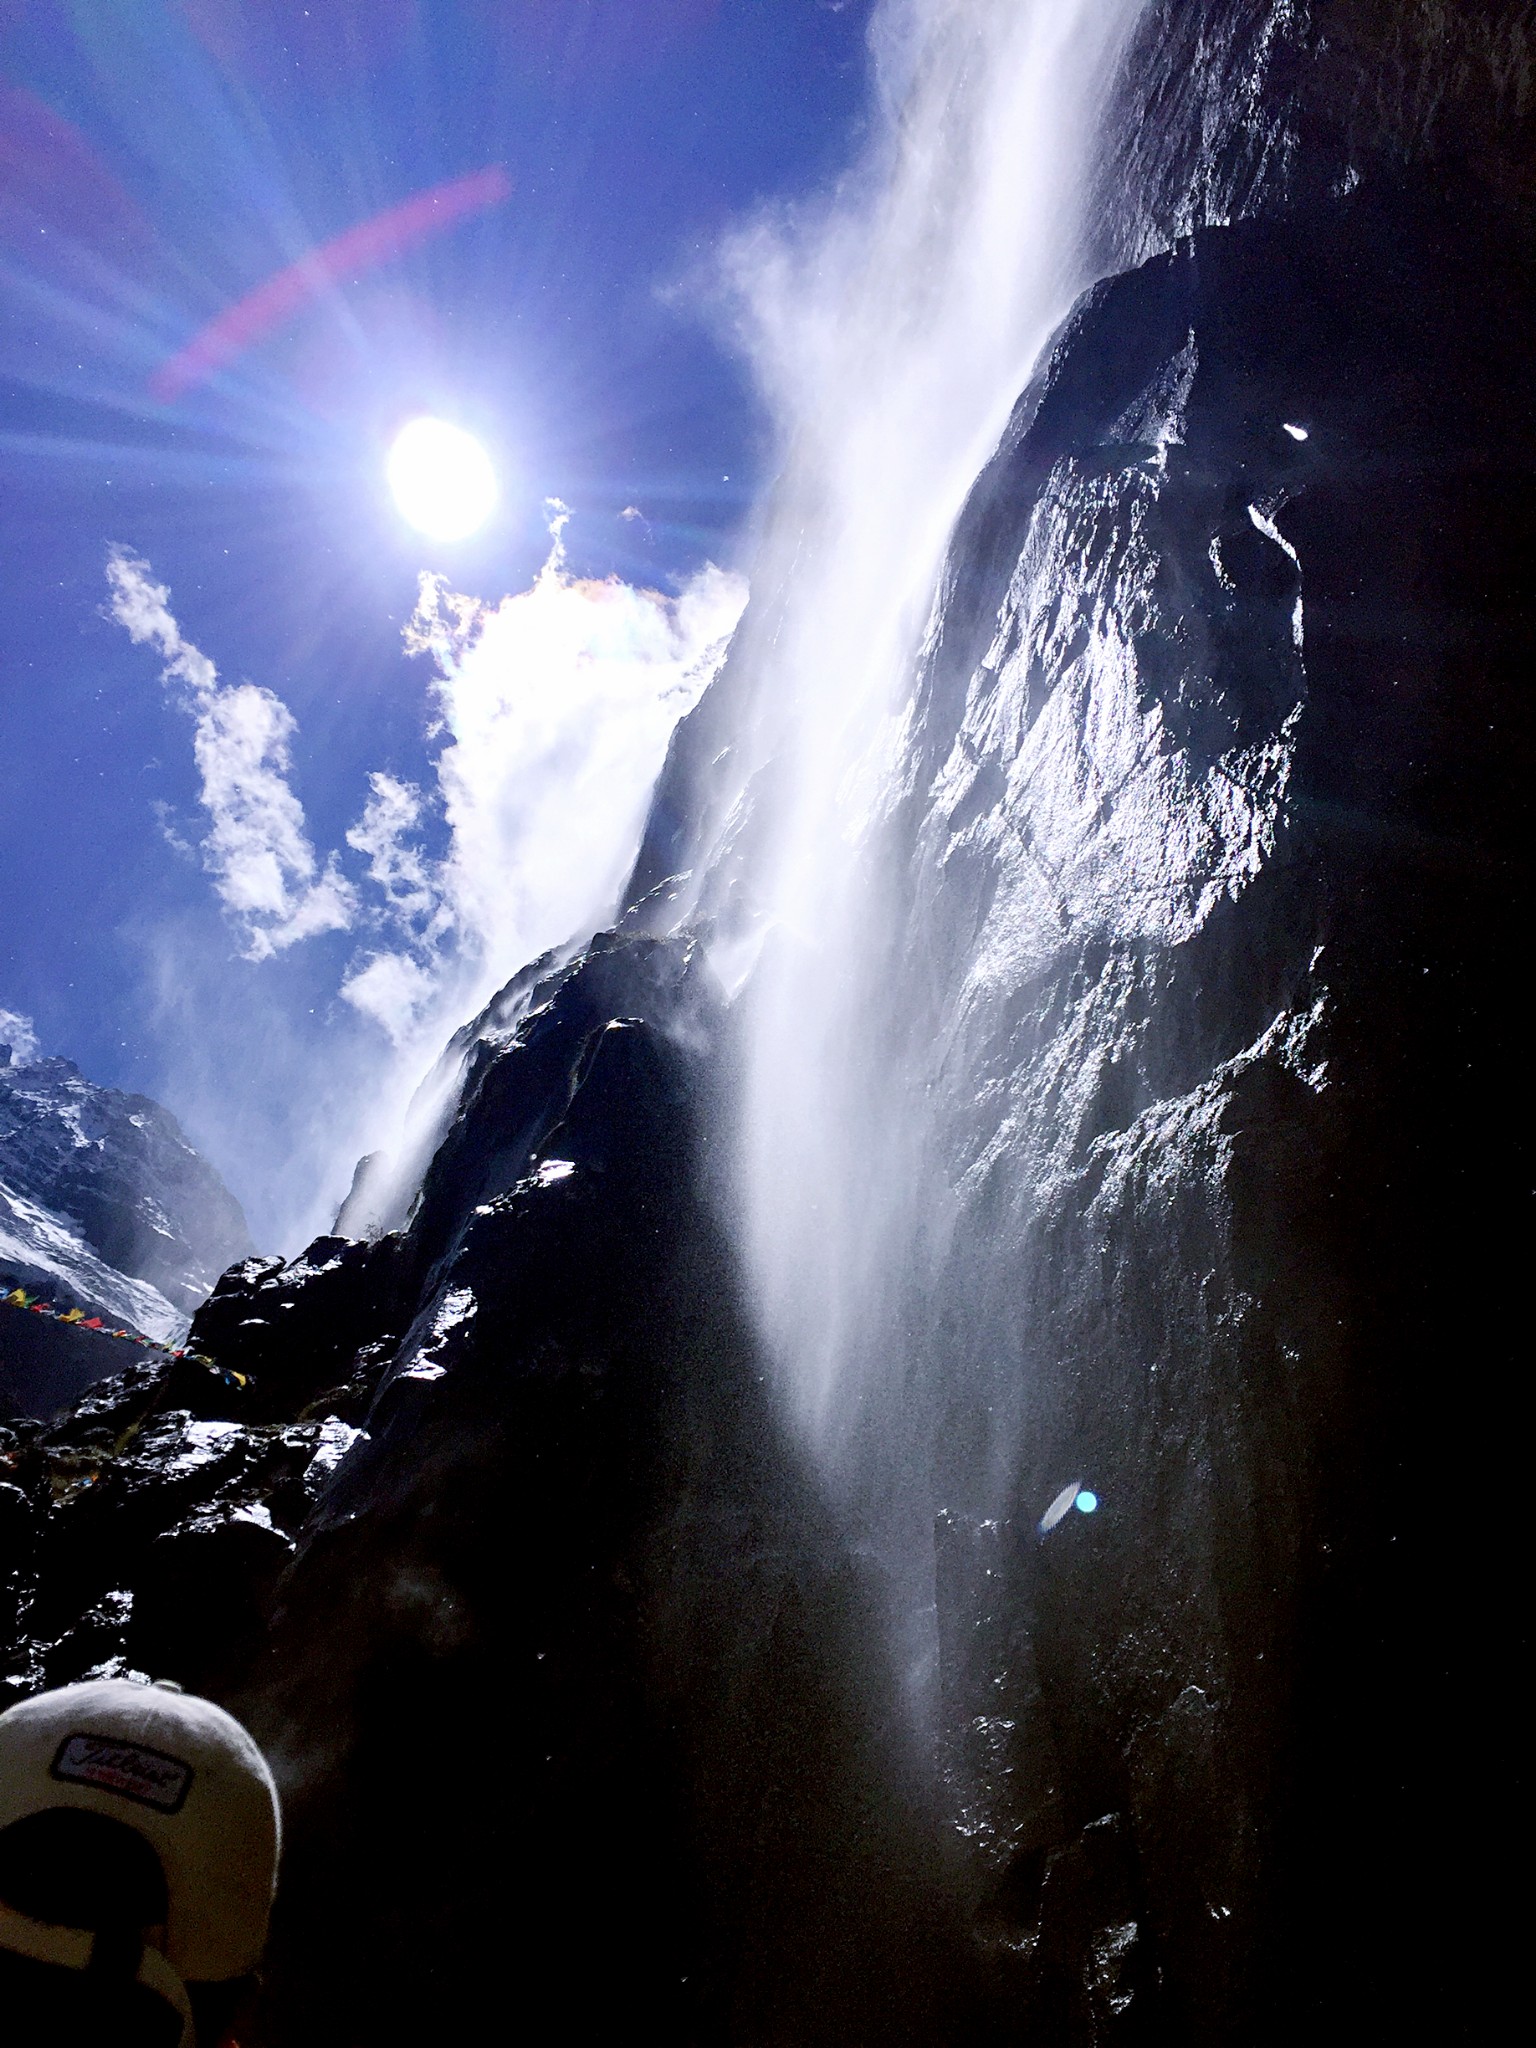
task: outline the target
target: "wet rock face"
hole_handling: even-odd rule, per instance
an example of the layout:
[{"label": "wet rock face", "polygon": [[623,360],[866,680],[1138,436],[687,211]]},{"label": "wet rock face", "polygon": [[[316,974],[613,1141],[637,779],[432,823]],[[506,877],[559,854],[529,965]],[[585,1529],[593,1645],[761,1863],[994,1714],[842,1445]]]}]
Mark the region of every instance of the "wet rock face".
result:
[{"label": "wet rock face", "polygon": [[1198,229],[1264,215],[1283,217],[1414,165],[1476,166],[1479,175],[1511,201],[1536,197],[1536,9],[1530,0],[1148,0],[1118,80],[1102,169],[1101,268],[1124,269]]},{"label": "wet rock face", "polygon": [[[936,1747],[979,1978],[1040,2039],[1267,2040],[1463,2024],[1474,1927],[1491,1906],[1473,1874],[1509,1761],[1486,1690],[1467,1682],[1493,1618],[1482,1573],[1445,1533],[1446,1488],[1479,1470],[1483,1407],[1446,1398],[1443,1361],[1475,1355],[1485,1387],[1512,1383],[1508,1294],[1528,1151],[1489,1109],[1521,1061],[1508,932],[1528,912],[1532,487],[1531,224],[1507,182],[1440,168],[1376,178],[1285,217],[1207,232],[1088,294],[1026,399],[959,529],[896,783],[913,792],[870,865],[902,879],[897,915],[863,964],[855,1101],[919,1128],[929,1179],[911,1206],[930,1228],[892,1246],[886,1315],[873,1308],[852,1449],[854,1517],[916,1616],[931,1585]],[[651,886],[715,839],[721,699],[679,730],[640,875]],[[1038,1535],[1041,1511],[1073,1475],[1093,1480],[1100,1508]],[[1508,1495],[1479,1498],[1480,1547],[1510,1540]]]},{"label": "wet rock face", "polygon": [[[876,1407],[864,1467],[878,1483],[881,1442],[901,1433],[936,1507],[940,1679],[955,1823],[973,1844],[983,1923],[1029,1956],[1030,1996],[1081,2030],[1145,2015],[1172,2039],[1282,2039],[1289,2027],[1372,2033],[1432,2009],[1451,2028],[1468,1973],[1464,1898],[1436,1903],[1444,1949],[1416,1954],[1425,1866],[1476,1868],[1476,1802],[1458,1808],[1488,1702],[1464,1686],[1488,1612],[1440,1517],[1446,1483],[1476,1466],[1480,1419],[1442,1394],[1443,1360],[1475,1354],[1494,1385],[1515,1370],[1506,1295],[1483,1277],[1518,1266],[1514,1222],[1529,1155],[1487,1117],[1521,1029],[1506,986],[1508,918],[1527,914],[1532,437],[1529,228],[1483,185],[1441,177],[1361,190],[1293,220],[1212,232],[1089,294],[975,496],[957,537],[939,641],[916,700],[914,798],[880,861],[906,873],[905,907],[872,979],[887,986],[903,961],[937,963],[885,1053],[890,1101],[918,1095],[936,1192],[952,1202],[943,1266],[920,1268],[891,1321],[910,1331],[900,1414]],[[1146,1962],[1123,2019],[1097,2018],[1091,1958]],[[1039,1538],[1035,1520],[1074,1474],[1093,1484],[1101,1506]],[[1085,1846],[1105,1812],[1120,1816],[1104,1876]],[[1496,1544],[1509,1510],[1495,1497],[1479,1510]]]},{"label": "wet rock face", "polygon": [[[856,1050],[870,1097],[921,1132],[915,1209],[944,1214],[943,1258],[897,1243],[835,1514],[777,1418],[718,1206],[714,1140],[740,1050],[697,932],[666,930],[666,875],[705,842],[725,695],[708,697],[678,735],[640,878],[650,900],[617,931],[488,1012],[459,1108],[408,1228],[228,1272],[191,1340],[250,1381],[244,1390],[186,1361],[107,1385],[61,1424],[0,1444],[0,1543],[10,1544],[17,1684],[126,1666],[209,1685],[251,1719],[282,1776],[292,1825],[266,2036],[287,2043],[465,2034],[505,2010],[572,2041],[657,2030],[690,2042],[1209,2043],[1464,2036],[1484,1900],[1476,1816],[1500,1808],[1511,1775],[1479,1681],[1500,1633],[1484,1561],[1510,1539],[1511,1509],[1479,1483],[1515,1359],[1506,1308],[1530,1163],[1508,1096],[1524,1050],[1510,944],[1528,912],[1532,510],[1536,469],[1530,229],[1499,186],[1434,177],[1369,181],[1294,217],[1210,230],[1091,292],[1069,323],[964,514],[910,713],[905,802],[875,856],[900,889],[862,969],[884,996]],[[927,1720],[916,1736],[894,1668],[892,1617],[932,1650]],[[1075,1477],[1099,1498],[1041,1535],[1042,1510]]]}]

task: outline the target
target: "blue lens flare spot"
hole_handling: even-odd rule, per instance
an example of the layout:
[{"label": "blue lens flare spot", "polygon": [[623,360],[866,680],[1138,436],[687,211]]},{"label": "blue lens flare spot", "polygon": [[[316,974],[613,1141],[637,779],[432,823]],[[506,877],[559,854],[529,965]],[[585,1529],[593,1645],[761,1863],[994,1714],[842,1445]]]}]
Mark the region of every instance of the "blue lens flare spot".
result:
[{"label": "blue lens flare spot", "polygon": [[1074,1505],[1081,1513],[1092,1514],[1098,1507],[1098,1497],[1094,1492],[1088,1489],[1078,1491]]}]

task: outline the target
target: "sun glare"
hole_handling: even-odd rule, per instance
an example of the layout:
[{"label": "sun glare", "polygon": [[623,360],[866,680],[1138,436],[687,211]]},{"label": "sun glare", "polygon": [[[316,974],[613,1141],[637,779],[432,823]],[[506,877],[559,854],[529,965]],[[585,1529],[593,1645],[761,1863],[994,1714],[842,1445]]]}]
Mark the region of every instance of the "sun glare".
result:
[{"label": "sun glare", "polygon": [[415,529],[440,542],[463,539],[483,525],[497,503],[498,487],[495,471],[484,449],[470,434],[447,421],[423,416],[408,423],[397,436],[390,451],[387,468],[388,481],[400,512]]}]

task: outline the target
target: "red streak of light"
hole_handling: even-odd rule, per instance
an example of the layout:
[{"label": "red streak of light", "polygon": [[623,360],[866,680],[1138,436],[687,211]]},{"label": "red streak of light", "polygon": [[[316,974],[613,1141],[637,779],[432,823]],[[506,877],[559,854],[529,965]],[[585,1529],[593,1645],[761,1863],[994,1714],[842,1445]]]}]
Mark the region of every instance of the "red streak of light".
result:
[{"label": "red streak of light", "polygon": [[157,400],[171,401],[234,361],[243,351],[343,277],[397,255],[467,215],[503,202],[513,190],[508,173],[499,164],[428,189],[333,237],[262,283],[207,324],[184,348],[158,366],[149,379],[149,390]]}]

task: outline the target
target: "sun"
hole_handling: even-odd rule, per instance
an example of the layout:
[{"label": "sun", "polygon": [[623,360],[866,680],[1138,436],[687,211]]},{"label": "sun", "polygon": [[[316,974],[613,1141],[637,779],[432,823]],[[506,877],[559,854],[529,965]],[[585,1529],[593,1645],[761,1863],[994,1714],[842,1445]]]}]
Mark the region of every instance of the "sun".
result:
[{"label": "sun", "polygon": [[467,431],[447,421],[430,416],[413,419],[398,433],[388,456],[387,477],[400,514],[417,530],[438,541],[458,541],[478,530],[493,511],[499,495],[496,474],[484,449]]}]

